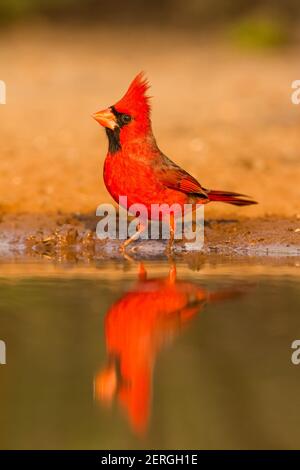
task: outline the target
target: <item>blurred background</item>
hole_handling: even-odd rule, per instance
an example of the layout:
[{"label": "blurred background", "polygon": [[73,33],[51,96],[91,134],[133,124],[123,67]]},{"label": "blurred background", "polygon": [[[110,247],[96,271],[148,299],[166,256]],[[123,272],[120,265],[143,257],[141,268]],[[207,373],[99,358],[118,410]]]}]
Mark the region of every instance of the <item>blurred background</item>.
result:
[{"label": "blurred background", "polygon": [[[295,23],[299,18],[300,8],[298,0],[288,0],[284,2],[277,0],[214,0],[208,1],[202,0],[187,0],[183,2],[179,0],[155,0],[143,2],[133,0],[127,1],[124,9],[124,1],[120,0],[109,2],[102,0],[87,0],[83,2],[79,0],[1,0],[1,22],[7,24],[17,20],[37,18],[45,18],[50,21],[83,20],[90,22],[108,22],[115,25],[127,23],[141,24],[181,26],[198,28],[227,23],[242,17],[246,18],[252,15],[264,15],[266,19],[284,20]],[[281,35],[279,30],[276,35]]]},{"label": "blurred background", "polygon": [[[111,200],[102,182],[102,168],[107,146],[104,133],[90,117],[92,112],[112,104],[120,98],[135,75],[141,70],[145,71],[152,85],[154,131],[161,148],[165,153],[199,179],[204,186],[219,189],[235,190],[252,195],[261,204],[240,210],[240,214],[252,216],[269,214],[292,215],[299,213],[300,145],[300,106],[291,103],[292,82],[299,78],[299,37],[300,3],[296,0],[201,0],[154,0],[145,3],[137,0],[108,2],[101,0],[0,0],[0,77],[7,85],[7,104],[0,106],[0,212],[93,212],[100,203]],[[209,214],[230,214],[238,209],[221,205],[212,205],[206,209]]]}]

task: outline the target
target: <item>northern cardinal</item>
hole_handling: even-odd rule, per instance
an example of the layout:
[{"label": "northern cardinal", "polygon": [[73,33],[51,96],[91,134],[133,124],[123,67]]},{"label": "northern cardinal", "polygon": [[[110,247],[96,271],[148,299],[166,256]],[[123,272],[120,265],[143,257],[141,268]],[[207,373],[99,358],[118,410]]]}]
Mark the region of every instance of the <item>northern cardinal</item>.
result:
[{"label": "northern cardinal", "polygon": [[[206,189],[192,176],[162,153],[157,144],[151,126],[149,98],[146,93],[149,85],[142,71],[133,80],[124,96],[115,104],[102,111],[92,114],[93,118],[105,128],[109,144],[103,172],[105,185],[112,197],[119,203],[119,196],[127,196],[128,206],[137,203],[145,205],[148,212],[148,219],[151,219],[151,204],[166,204],[170,205],[177,203],[183,209],[184,204],[205,204],[212,201],[220,201],[239,206],[256,204],[256,202],[244,195],[232,192]],[[146,227],[146,223],[141,223],[138,232],[122,244],[123,251]],[[174,235],[174,217],[170,217],[170,245],[172,246]],[[165,219],[163,213],[161,219]]]},{"label": "northern cardinal", "polygon": [[200,313],[204,306],[213,302],[220,302],[243,295],[242,289],[222,289],[211,293],[198,284],[186,281],[177,281],[176,276],[176,267],[172,264],[168,277],[164,278],[147,279],[147,273],[141,263],[140,268],[139,281],[130,292],[125,293],[117,302],[112,305],[105,317],[105,328],[106,346],[108,358],[107,363],[96,375],[94,384],[95,398],[103,403],[110,404],[115,396],[125,409],[135,433],[145,433],[150,415],[152,383],[153,370],[158,354],[165,346],[169,346],[180,332]]}]

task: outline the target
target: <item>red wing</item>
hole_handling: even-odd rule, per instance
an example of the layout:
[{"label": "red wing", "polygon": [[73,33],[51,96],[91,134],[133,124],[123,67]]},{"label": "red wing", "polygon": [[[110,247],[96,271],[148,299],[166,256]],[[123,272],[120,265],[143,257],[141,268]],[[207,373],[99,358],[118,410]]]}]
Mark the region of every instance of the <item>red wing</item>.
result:
[{"label": "red wing", "polygon": [[160,182],[170,189],[174,189],[187,194],[196,194],[203,198],[208,198],[207,194],[198,181],[188,173],[166,157],[167,156],[162,156],[164,157],[162,161],[160,160],[159,164],[156,168],[156,173],[158,177]]}]

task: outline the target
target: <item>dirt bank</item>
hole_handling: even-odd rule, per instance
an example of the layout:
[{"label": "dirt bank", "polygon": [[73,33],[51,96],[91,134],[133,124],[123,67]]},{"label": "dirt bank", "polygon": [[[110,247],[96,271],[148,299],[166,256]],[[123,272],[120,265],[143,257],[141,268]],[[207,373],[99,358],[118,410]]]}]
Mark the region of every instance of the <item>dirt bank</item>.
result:
[{"label": "dirt bank", "polygon": [[[121,241],[102,241],[97,239],[95,231],[99,219],[92,215],[75,214],[54,216],[36,215],[20,215],[11,214],[3,216],[0,225],[0,256],[4,259],[45,258],[60,260],[73,260],[122,259],[123,255],[119,251]],[[227,219],[210,219],[205,222],[205,242],[200,254],[209,256],[252,257],[276,257],[281,256],[292,257],[299,261],[300,253],[300,218],[283,218],[267,217],[261,218]],[[142,240],[134,243],[128,250],[128,254],[137,259],[143,258],[156,259],[165,258],[166,241]],[[180,241],[176,243],[175,256],[187,256],[194,250],[187,250],[185,244]]]}]

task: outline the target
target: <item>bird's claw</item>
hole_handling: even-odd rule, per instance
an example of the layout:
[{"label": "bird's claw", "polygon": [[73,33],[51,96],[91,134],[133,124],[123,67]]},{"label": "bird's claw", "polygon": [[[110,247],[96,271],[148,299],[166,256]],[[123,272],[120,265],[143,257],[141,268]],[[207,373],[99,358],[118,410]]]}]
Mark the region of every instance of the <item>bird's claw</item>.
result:
[{"label": "bird's claw", "polygon": [[[127,246],[124,242],[119,248],[119,251],[123,256],[126,260],[131,261],[135,261],[130,255],[127,251],[126,249],[128,245]],[[136,254],[135,253],[137,252],[137,248],[136,246],[132,246],[130,249],[130,253]]]}]

